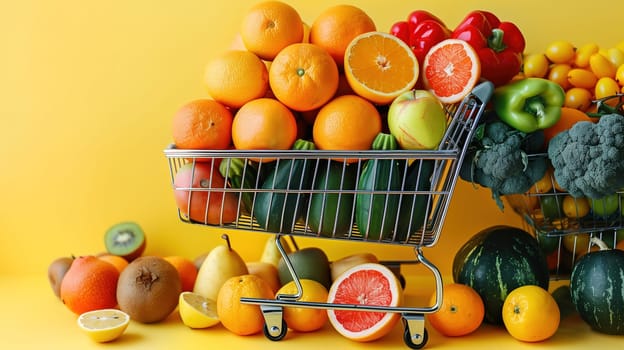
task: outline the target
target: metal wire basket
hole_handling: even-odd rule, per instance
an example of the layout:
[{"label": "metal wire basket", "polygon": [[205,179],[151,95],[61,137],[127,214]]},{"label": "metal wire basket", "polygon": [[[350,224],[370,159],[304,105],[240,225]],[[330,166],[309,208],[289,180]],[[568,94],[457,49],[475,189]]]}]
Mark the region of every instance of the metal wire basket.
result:
[{"label": "metal wire basket", "polygon": [[[279,296],[274,300],[242,298],[241,302],[261,305],[265,319],[265,335],[272,340],[282,339],[287,329],[282,318],[282,306],[295,305],[307,307],[349,309],[402,313],[405,329],[404,340],[409,347],[422,348],[427,340],[423,314],[436,311],[440,307],[442,292],[442,279],[438,269],[425,258],[422,248],[435,245],[439,237],[456,183],[461,163],[479,120],[493,92],[493,85],[488,81],[476,86],[471,93],[458,104],[446,106],[448,128],[437,150],[353,151],[290,150],[285,151],[199,150],[176,149],[173,145],[164,150],[168,163],[174,193],[182,198],[177,200],[179,217],[183,222],[232,229],[276,234],[276,238],[282,235],[406,245],[414,248],[417,262],[427,267],[436,279],[436,304],[425,307],[405,307],[391,308],[372,305],[340,305],[324,303],[301,303],[296,296]],[[372,190],[358,189],[357,182],[368,162],[386,160],[396,163],[400,184]],[[385,206],[373,215],[384,220],[385,233],[359,229],[356,223],[357,196],[385,198],[387,204],[393,200],[394,206]],[[313,182],[304,186],[300,176],[293,169],[286,186],[265,185],[261,174],[274,167],[290,164],[295,161],[305,162]],[[266,205],[260,199],[283,200],[283,205],[272,209],[278,222],[272,225],[258,220],[258,210]],[[337,187],[319,186],[320,179],[329,166],[337,163],[341,170]],[[255,174],[237,185],[227,181],[218,181],[218,173],[228,178],[235,173],[239,175]],[[301,286],[294,270],[280,242],[277,238],[276,243],[300,292]],[[227,195],[234,195],[237,200],[235,215],[225,211]],[[415,187],[406,174],[409,166],[419,169]],[[341,210],[327,204],[330,199],[346,206],[349,210]],[[350,187],[344,186],[347,176],[355,176],[356,184]],[[311,224],[320,217],[327,225],[319,227]],[[178,178],[181,172],[186,172],[187,180],[183,185]],[[320,207],[313,208],[312,200],[320,198]],[[193,211],[193,207],[200,207],[199,213]],[[217,213],[211,213],[212,208],[217,207]],[[347,165],[345,159],[355,160]],[[347,175],[347,168],[355,174]],[[339,221],[348,225],[338,225]],[[236,162],[241,166],[234,168]]]}]

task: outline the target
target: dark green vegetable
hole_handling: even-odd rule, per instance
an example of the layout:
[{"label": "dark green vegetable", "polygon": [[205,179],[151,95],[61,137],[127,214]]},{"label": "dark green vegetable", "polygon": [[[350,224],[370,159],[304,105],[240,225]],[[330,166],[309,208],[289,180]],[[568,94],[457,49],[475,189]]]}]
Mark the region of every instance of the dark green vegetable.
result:
[{"label": "dark green vegetable", "polygon": [[497,324],[502,324],[502,307],[506,297],[513,289],[525,285],[536,285],[548,290],[549,280],[549,273],[546,258],[539,247],[534,237],[522,229],[502,225],[489,227],[472,236],[459,250],[454,257],[452,268],[453,278],[455,282],[468,285],[476,290],[483,300],[485,307],[485,320],[490,323]]},{"label": "dark green vegetable", "polygon": [[[384,159],[374,158],[367,161],[360,175],[358,189],[363,192],[356,194],[356,223],[361,234],[369,240],[376,240],[392,237],[399,209],[400,194],[378,193],[374,194],[370,191],[401,191],[401,167],[395,159]],[[377,150],[393,150],[398,148],[397,140],[392,135],[385,133],[380,133],[373,142],[372,149]]]},{"label": "dark green vegetable", "polygon": [[512,127],[525,133],[529,133],[552,126],[558,121],[561,115],[561,108],[564,104],[565,98],[565,93],[560,85],[547,79],[539,78],[525,78],[502,86],[496,89],[493,96],[493,100],[494,108],[500,119]]},{"label": "dark green vegetable", "polygon": [[[253,210],[253,214],[261,228],[274,233],[291,233],[295,222],[307,208],[308,194],[293,191],[310,190],[312,185],[313,169],[316,163],[315,159],[296,158],[292,159],[282,159],[276,160],[276,166],[268,175],[259,188],[270,191],[257,191]],[[293,149],[300,150],[309,150],[314,149],[314,143],[300,139],[295,142]]]},{"label": "dark green vegetable", "polygon": [[424,193],[418,194],[412,194],[409,192],[419,191],[426,192],[430,190],[431,186],[431,178],[434,168],[435,161],[431,160],[416,160],[408,166],[405,176],[405,183],[403,189],[404,194],[402,195],[397,228],[395,240],[400,241],[404,240],[425,224],[425,217],[427,210],[431,205],[429,195]]},{"label": "dark green vegetable", "polygon": [[[587,253],[574,265],[571,276],[570,285],[572,300],[582,319],[593,329],[602,333],[617,335],[624,335],[624,251],[617,249],[608,249],[604,243],[600,242],[601,250]],[[596,242],[595,238],[591,240]]]},{"label": "dark green vegetable", "polygon": [[328,161],[330,164],[324,163],[319,171],[313,187],[314,190],[324,191],[331,190],[338,191],[333,193],[313,193],[310,197],[310,208],[308,214],[308,224],[313,231],[325,236],[331,237],[348,233],[352,225],[352,219],[354,203],[354,193],[344,192],[350,190],[355,190],[357,179],[357,166],[335,161]]}]

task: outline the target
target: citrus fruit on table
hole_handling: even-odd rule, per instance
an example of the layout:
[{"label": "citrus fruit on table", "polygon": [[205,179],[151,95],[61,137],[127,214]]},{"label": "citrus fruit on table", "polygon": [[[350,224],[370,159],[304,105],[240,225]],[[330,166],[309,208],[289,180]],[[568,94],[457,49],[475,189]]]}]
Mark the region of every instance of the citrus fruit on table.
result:
[{"label": "citrus fruit on table", "polygon": [[307,43],[297,43],[289,46],[280,51],[271,63],[269,74],[269,79],[271,90],[277,99],[293,110],[300,111],[309,111],[319,108],[332,98],[337,90],[339,81],[339,74],[337,66],[330,55],[323,49],[315,45]]},{"label": "citrus fruit on table", "polygon": [[130,318],[128,314],[120,310],[114,309],[101,309],[83,313],[78,317],[77,322],[78,326],[90,337],[97,342],[107,342],[115,340],[123,334],[129,324]]},{"label": "citrus fruit on table", "polygon": [[108,308],[113,308],[117,306],[116,291],[120,273],[115,266],[94,256],[82,256],[75,259],[64,276],[61,284],[60,293],[60,297],[64,304],[74,313],[79,314],[89,311]]},{"label": "citrus fruit on table", "polygon": [[273,299],[274,295],[269,285],[264,280],[257,276],[253,275],[242,275],[233,277],[227,280],[220,288],[217,299],[217,315],[224,327],[233,333],[239,335],[250,335],[258,333],[263,330],[265,324],[263,315],[259,305],[249,304],[245,304],[240,302],[241,297],[257,298],[264,299]]},{"label": "citrus fruit on table", "polygon": [[480,77],[481,69],[479,59],[476,52],[467,42],[457,39],[446,39],[431,47],[425,58],[421,72],[423,76],[423,82],[426,88],[436,95],[440,101],[446,104],[452,104],[460,101],[471,92]]},{"label": "citrus fruit on table", "polygon": [[208,99],[199,99],[190,102],[182,106],[176,113],[173,120],[173,141],[176,147],[182,149],[225,149],[229,147],[231,143],[231,128],[233,117],[232,112],[219,102]]},{"label": "citrus fruit on table", "polygon": [[[390,307],[396,307],[401,305],[403,298],[401,286],[393,272],[386,266],[376,263],[364,263],[356,266],[346,271],[333,282],[328,295],[328,302],[334,304],[348,304]],[[330,322],[337,332],[348,339],[361,342],[372,341],[387,335],[393,328],[400,317],[398,313],[374,311],[327,309]]]},{"label": "citrus fruit on table", "polygon": [[198,271],[194,263],[191,259],[184,257],[171,255],[173,256],[165,256],[164,259],[170,263],[175,267],[178,272],[180,279],[182,291],[192,291],[197,277]]},{"label": "citrus fruit on table", "polygon": [[262,1],[247,10],[241,23],[241,28],[240,35],[245,47],[249,50],[265,60],[271,61],[282,49],[291,44],[303,42],[304,37],[304,26],[301,18],[298,12],[292,6],[280,1]]},{"label": "citrus fruit on table", "polygon": [[[445,336],[463,336],[471,333],[478,329],[484,319],[485,311],[483,301],[477,292],[472,288],[466,285],[457,283],[452,283],[443,287],[443,294],[442,303],[439,310],[434,313],[428,315],[428,321],[433,327]],[[436,302],[434,293],[431,299],[431,305]]]},{"label": "citrus fruit on table", "polygon": [[[322,107],[317,114],[313,126],[313,137],[315,145],[320,149],[325,150],[366,150],[370,149],[373,141],[382,129],[382,123],[380,114],[373,104],[361,97],[356,95],[344,95],[335,98]],[[347,163],[357,161],[357,159],[346,159]],[[339,161],[345,161],[345,159],[336,159]]]},{"label": "citrus fruit on table", "polygon": [[359,35],[352,40],[346,49],[344,57],[344,68],[347,81],[355,93],[377,104],[389,104],[398,96],[414,87],[419,77],[419,64],[411,48],[400,39],[393,35],[382,32],[368,32]]},{"label": "citrus fruit on table", "polygon": [[229,107],[238,108],[247,102],[251,100],[265,96],[268,90],[268,71],[264,62],[257,56],[251,52],[240,50],[228,50],[209,60],[205,67],[204,82],[205,87],[209,95],[215,100]]},{"label": "citrus fruit on table", "polygon": [[297,122],[295,117],[291,111],[282,103],[275,99],[269,98],[260,98],[247,103],[238,110],[234,117],[232,128],[232,137],[235,148],[243,150],[285,150],[291,148],[297,136]]},{"label": "citrus fruit on table", "polygon": [[220,322],[216,310],[216,302],[201,295],[193,292],[186,291],[181,293],[179,296],[179,305],[178,303],[179,312],[182,322],[187,326],[191,328],[206,328],[214,326]]},{"label": "citrus fruit on table", "polygon": [[[289,328],[299,332],[310,332],[315,331],[323,327],[327,322],[328,318],[326,310],[318,308],[309,308],[286,306],[283,310],[283,316],[286,323]],[[324,303],[327,301],[328,291],[324,286],[315,280],[307,279],[299,279],[302,289],[302,297],[297,301],[306,302],[317,302]],[[277,295],[283,294],[288,295],[293,295],[297,294],[297,288],[295,282],[291,281],[284,285],[278,290]]]},{"label": "citrus fruit on table", "polygon": [[126,266],[129,264],[128,260],[120,256],[106,253],[108,254],[99,255],[98,258],[111,264],[116,267],[120,274]]},{"label": "citrus fruit on table", "polygon": [[560,311],[554,297],[546,290],[538,286],[532,285],[526,285],[512,290],[507,296],[503,305],[503,322],[508,332],[516,339],[527,342],[536,342],[545,340],[553,336],[559,327],[560,319]]},{"label": "citrus fruit on table", "polygon": [[357,35],[377,30],[374,22],[368,14],[356,6],[342,4],[327,8],[315,18],[310,28],[309,41],[314,44],[326,50],[333,58],[340,69],[342,69],[344,56],[346,49],[349,44]]}]

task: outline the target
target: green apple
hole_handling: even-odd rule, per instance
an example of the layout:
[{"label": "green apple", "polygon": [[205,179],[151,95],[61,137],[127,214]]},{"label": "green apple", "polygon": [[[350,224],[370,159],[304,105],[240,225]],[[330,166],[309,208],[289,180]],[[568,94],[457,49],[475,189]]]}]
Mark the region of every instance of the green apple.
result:
[{"label": "green apple", "polygon": [[613,214],[618,210],[619,204],[619,194],[615,193],[598,199],[591,199],[590,202],[591,209],[595,216],[603,217],[607,217]]},{"label": "green apple", "polygon": [[423,149],[436,149],[444,136],[447,126],[447,115],[440,101],[432,94],[425,90],[411,90],[400,95],[394,99],[389,108],[388,113],[388,127],[391,134],[396,138],[398,143],[402,149],[416,150]]}]

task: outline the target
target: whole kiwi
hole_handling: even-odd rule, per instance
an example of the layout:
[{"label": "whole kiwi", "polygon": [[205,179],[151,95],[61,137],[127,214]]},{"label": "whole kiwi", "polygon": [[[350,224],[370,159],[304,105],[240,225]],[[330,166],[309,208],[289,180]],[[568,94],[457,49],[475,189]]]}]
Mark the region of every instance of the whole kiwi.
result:
[{"label": "whole kiwi", "polygon": [[174,266],[163,258],[155,256],[142,256],[132,261],[121,273],[118,281],[117,292],[117,299],[120,309],[128,314],[134,320],[143,323],[153,323],[162,321],[176,308],[181,290],[181,283],[178,272]]}]

